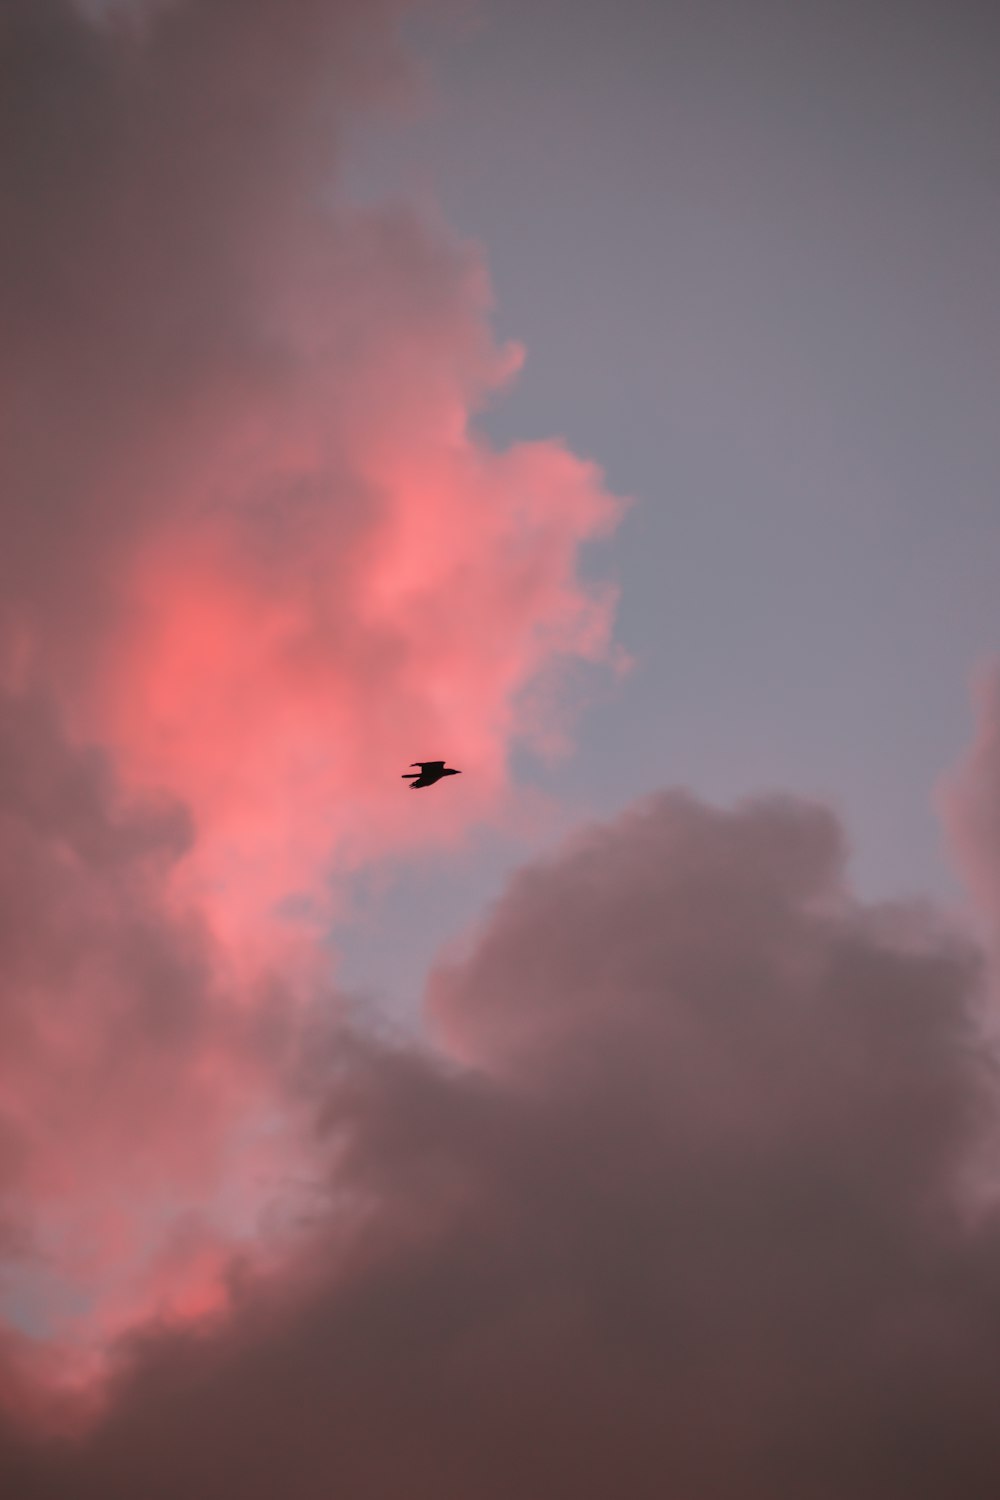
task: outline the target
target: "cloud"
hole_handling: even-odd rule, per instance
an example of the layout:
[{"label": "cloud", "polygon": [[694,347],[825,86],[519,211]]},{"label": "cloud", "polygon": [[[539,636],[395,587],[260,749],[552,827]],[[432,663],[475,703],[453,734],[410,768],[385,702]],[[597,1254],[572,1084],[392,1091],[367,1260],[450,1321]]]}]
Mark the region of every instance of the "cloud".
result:
[{"label": "cloud", "polygon": [[[6,331],[0,356],[0,797],[9,837],[2,866],[9,913],[0,934],[3,1242],[27,1248],[6,1268],[4,1306],[38,1331],[37,1304],[76,1310],[92,1334],[165,1307],[193,1316],[216,1298],[226,1238],[248,1236],[271,1191],[255,1184],[287,1150],[283,1044],[314,1006],[333,1006],[324,938],[344,873],[379,856],[458,840],[473,823],[504,817],[507,757],[515,739],[547,732],[522,690],[560,658],[605,654],[614,598],[577,580],[577,550],[620,515],[596,471],[553,442],[493,451],[475,428],[475,412],[513,375],[520,354],[491,341],[489,284],[480,254],[408,209],[357,210],[342,200],[338,171],[345,127],[371,109],[411,109],[415,82],[397,31],[407,7],[394,0],[185,0],[87,15],[67,0],[0,0],[0,318]],[[401,799],[399,774],[414,758],[446,753],[469,773],[462,801]]]},{"label": "cloud", "polygon": [[839,829],[824,809],[776,799],[721,812],[673,792],[650,799],[519,875],[466,951],[440,966],[428,1005],[453,1054],[400,1048],[361,1034],[336,1036],[299,1077],[330,1164],[309,1238],[279,1275],[233,1274],[234,1317],[215,1332],[151,1328],[120,1346],[113,1403],[100,1425],[66,1445],[12,1438],[8,1463],[24,1495],[285,1496],[305,1500],[337,1488],[358,1496],[574,1496],[694,1494],[728,1500],[794,1492],[808,1500],[994,1494],[1000,1471],[991,1395],[997,1375],[1000,1263],[996,1212],[969,1197],[965,1172],[996,1123],[996,1075],[979,1031],[979,955],[954,933],[928,934],[920,912],[859,905],[844,884]]},{"label": "cloud", "polygon": [[56,691],[74,729],[112,747],[127,780],[169,786],[192,810],[199,836],[191,858],[218,929],[245,937],[290,891],[316,891],[332,850],[356,860],[459,832],[452,809],[435,833],[414,804],[399,812],[399,760],[446,751],[477,771],[474,817],[495,809],[511,739],[546,729],[527,718],[521,691],[556,655],[603,655],[613,598],[576,580],[578,545],[613,524],[620,512],[592,468],[550,442],[494,453],[469,424],[473,413],[514,372],[519,354],[491,344],[489,287],[479,255],[404,210],[356,212],[337,198],[338,144],[346,115],[405,95],[405,71],[392,31],[402,7],[307,0],[177,0],[138,38],[127,29],[95,29],[59,0],[28,6],[6,0],[2,180],[13,230],[0,253],[7,345],[5,639],[8,680],[41,679]]},{"label": "cloud", "polygon": [[[57,1331],[94,1298],[106,1320],[155,1304],[161,1291],[181,1309],[187,1297],[212,1301],[211,1282],[226,1255],[212,1241],[226,1241],[227,1222],[212,1224],[218,1194],[228,1191],[230,1214],[247,1185],[226,1158],[252,1111],[271,1099],[274,1062],[290,1034],[279,980],[263,973],[235,997],[204,921],[171,897],[169,875],[191,846],[193,831],[184,808],[164,797],[137,802],[123,798],[105,752],[69,743],[51,706],[38,696],[0,696],[0,1135],[8,1310],[35,1285],[47,1305],[31,1313],[35,1327]],[[255,1152],[254,1167],[259,1170],[267,1153]]]},{"label": "cloud", "polygon": [[954,859],[974,906],[987,929],[1000,934],[1000,665],[994,664],[979,671],[973,688],[977,722],[975,739],[958,767],[942,782],[937,798]]},{"label": "cloud", "polygon": [[[402,1045],[342,1012],[318,944],[341,871],[381,855],[450,839],[503,809],[505,757],[517,736],[546,733],[522,689],[562,655],[603,656],[613,600],[579,584],[576,552],[621,514],[593,469],[553,443],[491,451],[473,414],[513,374],[519,355],[491,343],[488,286],[479,255],[407,211],[355,212],[337,196],[344,119],[407,99],[396,4],[320,0],[174,0],[133,26],[88,20],[62,0],[0,0],[0,188],[10,229],[0,245],[3,549],[0,559],[0,1228],[8,1312],[48,1326],[0,1333],[0,1487],[25,1500],[269,1496],[592,1496],[889,1500],[997,1493],[998,1228],[988,1173],[997,1125],[994,1058],[980,1030],[985,967],[978,950],[925,908],[861,905],[846,883],[843,833],[827,810],[778,797],[721,812],[677,792],[654,797],[518,875],[489,918],[431,974],[426,1046]],[[400,798],[399,761],[442,752],[476,773],[459,803]],[[996,854],[987,808],[997,743],[986,723],[970,776],[968,836],[986,892]]]}]

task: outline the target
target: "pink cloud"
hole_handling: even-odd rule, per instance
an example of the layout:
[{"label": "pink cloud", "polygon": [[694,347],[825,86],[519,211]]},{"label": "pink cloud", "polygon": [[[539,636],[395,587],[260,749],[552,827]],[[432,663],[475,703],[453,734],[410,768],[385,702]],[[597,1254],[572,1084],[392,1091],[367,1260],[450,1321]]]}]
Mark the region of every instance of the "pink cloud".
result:
[{"label": "pink cloud", "polygon": [[273,1069],[290,1034],[279,982],[262,973],[235,995],[201,916],[181,908],[170,893],[170,876],[194,838],[190,820],[181,805],[162,797],[142,803],[123,798],[104,752],[69,745],[49,705],[35,696],[0,698],[0,944],[4,958],[0,990],[0,1135],[3,1169],[3,1219],[9,1226],[8,1267],[16,1299],[18,1266],[38,1267],[76,1287],[112,1322],[144,1303],[140,1291],[162,1281],[165,1244],[173,1240],[177,1286],[162,1295],[194,1297],[193,1270],[207,1264],[205,1245],[176,1243],[183,1216],[210,1216],[223,1181],[236,1202],[247,1195],[246,1166],[229,1162],[241,1124],[273,1098]]},{"label": "pink cloud", "polygon": [[[993,1060],[980,1031],[982,956],[923,909],[862,906],[847,886],[841,830],[828,811],[779,797],[722,813],[680,793],[659,794],[518,875],[491,916],[430,976],[427,1046],[396,1045],[340,1014],[317,937],[352,864],[452,839],[503,809],[505,756],[517,735],[551,733],[524,689],[566,655],[602,659],[613,600],[579,584],[575,555],[621,513],[594,471],[554,443],[491,451],[472,420],[519,359],[490,342],[488,288],[479,256],[406,212],[358,213],[337,199],[337,146],[346,113],[406,99],[396,5],[335,0],[172,0],[140,32],[94,29],[64,0],[0,0],[0,189],[11,230],[0,243],[5,547],[0,560],[0,1290],[9,1312],[41,1296],[50,1337],[0,1331],[0,1489],[19,1497],[353,1496],[689,1496],[723,1500],[994,1496],[1000,1476],[993,1407],[1000,1319],[996,1212],[967,1191],[997,1125]],[[965,781],[962,835],[987,903],[998,850],[989,809],[998,740],[986,724]],[[471,771],[460,798],[410,798],[398,776],[413,755],[446,753]]]},{"label": "pink cloud", "polygon": [[958,767],[942,782],[937,799],[957,867],[964,880],[975,907],[988,929],[1000,934],[1000,669],[995,665],[979,672],[973,689],[977,721],[975,739]]},{"label": "pink cloud", "polygon": [[[19,18],[11,45],[10,73],[68,79],[55,106],[22,85],[8,140],[49,143],[12,147],[20,237],[10,253],[22,338],[10,381],[25,403],[11,457],[11,611],[22,667],[55,679],[79,730],[112,746],[129,780],[167,784],[191,807],[199,833],[195,862],[215,886],[238,864],[246,921],[299,881],[309,886],[339,839],[362,857],[401,842],[395,779],[402,750],[442,744],[477,773],[476,817],[496,801],[511,736],[533,731],[518,693],[555,652],[600,657],[606,646],[612,597],[584,590],[574,575],[578,544],[614,524],[620,509],[601,491],[599,474],[552,443],[493,453],[470,427],[470,414],[512,373],[517,352],[495,350],[488,333],[489,289],[478,257],[400,212],[361,214],[320,204],[335,185],[338,116],[394,78],[388,6],[208,2],[170,7],[147,43],[97,36],[58,5]],[[66,559],[55,560],[35,518],[56,506]],[[402,842],[426,838],[426,825],[407,821]]]},{"label": "pink cloud", "polygon": [[[521,354],[491,341],[489,283],[479,254],[404,210],[356,211],[337,192],[343,122],[364,109],[409,107],[413,79],[395,32],[406,7],[391,0],[179,0],[149,8],[139,29],[120,11],[96,26],[67,0],[2,0],[0,4],[0,187],[7,230],[0,245],[3,549],[0,559],[0,801],[5,817],[1,1105],[4,1215],[23,1254],[8,1267],[4,1306],[15,1309],[41,1265],[84,1305],[80,1334],[102,1337],[154,1308],[181,1319],[217,1303],[229,1239],[247,1239],[296,1150],[283,1077],[285,1047],[313,1003],[329,1004],[329,956],[318,942],[337,903],[337,875],[384,854],[457,840],[474,823],[504,816],[507,756],[516,737],[547,732],[522,690],[561,657],[603,658],[614,598],[583,586],[575,573],[579,544],[614,526],[620,511],[594,469],[551,442],[495,452],[475,429],[474,414],[514,373]],[[467,771],[461,798],[406,799],[399,773],[416,757],[445,753]]]}]

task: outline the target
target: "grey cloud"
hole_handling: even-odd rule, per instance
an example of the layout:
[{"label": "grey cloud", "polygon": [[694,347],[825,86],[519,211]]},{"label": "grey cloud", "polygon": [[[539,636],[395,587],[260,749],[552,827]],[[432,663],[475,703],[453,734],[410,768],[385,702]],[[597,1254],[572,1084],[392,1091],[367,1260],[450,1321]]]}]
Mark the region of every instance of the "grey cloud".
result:
[{"label": "grey cloud", "polygon": [[1000,1245],[992,1213],[970,1214],[962,1173],[997,1118],[992,1060],[979,1034],[979,957],[954,936],[899,943],[900,916],[858,906],[845,888],[837,827],[823,810],[781,801],[721,812],[673,794],[656,798],[519,877],[466,955],[440,972],[430,1002],[449,1045],[460,1045],[473,1067],[373,1040],[340,1041],[317,1121],[330,1154],[327,1216],[298,1263],[270,1281],[236,1274],[237,1310],[229,1329],[214,1335],[148,1333],[123,1351],[115,1399],[105,1425],[69,1448],[17,1446],[22,1479],[50,1496],[288,1495],[423,1496],[698,1496],[737,1500],[791,1493],[812,1500],[995,1494],[1000,1465],[990,1394],[1000,1373]]}]

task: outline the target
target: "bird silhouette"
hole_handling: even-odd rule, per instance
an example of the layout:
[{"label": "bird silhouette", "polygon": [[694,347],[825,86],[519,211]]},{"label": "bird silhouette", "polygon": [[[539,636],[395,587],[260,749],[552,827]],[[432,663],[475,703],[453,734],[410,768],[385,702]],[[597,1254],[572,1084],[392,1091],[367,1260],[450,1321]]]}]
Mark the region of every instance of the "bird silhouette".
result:
[{"label": "bird silhouette", "polygon": [[403,779],[411,779],[411,789],[429,786],[446,776],[461,774],[459,770],[446,768],[443,760],[424,762],[416,762],[411,764],[420,767],[419,774],[403,773]]}]

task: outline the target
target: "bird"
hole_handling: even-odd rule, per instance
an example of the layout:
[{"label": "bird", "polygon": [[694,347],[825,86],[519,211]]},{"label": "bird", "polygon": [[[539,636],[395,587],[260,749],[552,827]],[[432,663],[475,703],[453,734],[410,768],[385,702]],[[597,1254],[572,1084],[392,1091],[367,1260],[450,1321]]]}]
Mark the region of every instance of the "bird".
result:
[{"label": "bird", "polygon": [[420,768],[418,776],[411,773],[403,773],[403,779],[411,779],[411,790],[432,785],[443,777],[462,773],[458,770],[445,767],[444,760],[425,762],[415,762],[411,764]]}]

